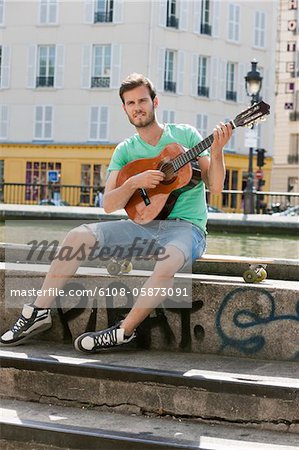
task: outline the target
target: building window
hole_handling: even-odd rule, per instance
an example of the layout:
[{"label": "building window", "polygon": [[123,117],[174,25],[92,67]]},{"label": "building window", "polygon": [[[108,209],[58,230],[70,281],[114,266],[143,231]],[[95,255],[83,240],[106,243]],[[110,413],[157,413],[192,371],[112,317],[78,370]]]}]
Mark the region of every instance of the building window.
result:
[{"label": "building window", "polygon": [[196,119],[196,127],[199,132],[203,138],[206,138],[208,133],[208,116],[204,114],[197,114]]},{"label": "building window", "polygon": [[6,140],[8,137],[8,106],[6,105],[0,105],[0,140]]},{"label": "building window", "polygon": [[97,188],[101,187],[101,165],[97,164],[81,164],[81,181],[80,200],[80,204],[89,204],[94,205],[94,198],[96,194]]},{"label": "building window", "polygon": [[111,45],[93,45],[93,62],[92,69],[91,88],[109,88],[110,86],[111,59]]},{"label": "building window", "polygon": [[[60,197],[61,162],[54,162],[26,161],[26,176],[25,180],[26,184],[25,196],[25,200],[31,202],[38,202],[43,200],[47,200],[52,201],[56,196],[56,198]],[[47,175],[48,171],[56,170],[58,173],[58,177],[59,181],[53,186],[49,185]]]},{"label": "building window", "polygon": [[108,141],[108,106],[92,106],[90,113],[90,128],[89,139],[93,141]]},{"label": "building window", "polygon": [[208,58],[203,56],[199,56],[198,65],[198,77],[197,94],[198,96],[209,97],[208,76],[209,78],[208,69]]},{"label": "building window", "polygon": [[201,16],[200,33],[202,34],[211,36],[212,32],[211,19],[211,0],[202,0],[201,5]]},{"label": "building window", "polygon": [[256,11],[255,15],[254,34],[254,46],[261,48],[265,48],[265,23],[266,17],[265,13],[260,11]]},{"label": "building window", "polygon": [[38,46],[38,74],[36,78],[36,87],[54,87],[55,63],[55,55],[56,51],[54,45],[49,45],[43,46]]},{"label": "building window", "polygon": [[96,0],[95,3],[94,19],[94,23],[102,22],[112,22],[113,20],[113,0]]},{"label": "building window", "polygon": [[57,23],[57,12],[58,4],[57,0],[40,0],[39,23],[45,25],[52,25]]},{"label": "building window", "polygon": [[35,106],[35,120],[34,139],[41,140],[52,140],[53,116],[53,106]]},{"label": "building window", "polygon": [[4,45],[0,46],[0,89],[5,89],[9,88],[10,70],[10,46]]},{"label": "building window", "polygon": [[163,110],[162,117],[162,122],[165,123],[174,123],[175,121],[175,111],[167,110]]},{"label": "building window", "polygon": [[236,64],[234,63],[228,62],[226,68],[226,100],[237,102],[236,81]]},{"label": "building window", "polygon": [[229,11],[228,32],[228,39],[231,41],[235,42],[239,42],[239,38],[240,18],[240,9],[239,5],[229,4]]},{"label": "building window", "polygon": [[0,25],[4,25],[4,0],[0,0]]},{"label": "building window", "polygon": [[175,0],[167,0],[167,15],[166,26],[169,27],[176,28],[176,30],[179,26],[179,20],[177,17],[177,1]]},{"label": "building window", "polygon": [[299,164],[299,134],[291,134],[290,137],[290,142],[288,160],[288,164]]},{"label": "building window", "polygon": [[171,50],[166,50],[165,55],[165,61],[164,82],[164,91],[176,93],[176,73],[177,72],[176,67],[176,52]]}]

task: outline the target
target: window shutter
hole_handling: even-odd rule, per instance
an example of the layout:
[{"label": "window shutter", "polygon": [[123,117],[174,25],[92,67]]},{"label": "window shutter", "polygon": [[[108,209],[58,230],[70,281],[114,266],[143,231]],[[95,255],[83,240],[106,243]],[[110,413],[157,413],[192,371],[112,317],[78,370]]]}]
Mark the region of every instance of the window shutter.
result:
[{"label": "window shutter", "polygon": [[10,60],[11,50],[9,46],[5,45],[2,48],[1,77],[1,88],[9,88],[10,76]]},{"label": "window shutter", "polygon": [[193,96],[197,96],[198,77],[198,55],[194,54],[193,53],[192,57],[191,80],[191,95]]},{"label": "window shutter", "polygon": [[8,135],[8,106],[6,105],[0,105],[0,139],[7,139]]},{"label": "window shutter", "polygon": [[218,58],[214,57],[212,57],[211,60],[211,70],[210,87],[211,87],[210,91],[211,93],[210,98],[213,99],[217,99],[219,78],[219,62]]},{"label": "window shutter", "polygon": [[193,2],[194,6],[194,32],[199,33],[200,33],[201,18],[202,4],[202,0],[197,0]]},{"label": "window shutter", "polygon": [[98,125],[99,107],[97,106],[91,106],[90,113],[90,130],[89,139],[92,140],[97,140],[98,130]]},{"label": "window shutter", "polygon": [[0,25],[4,25],[4,0],[0,0]]},{"label": "window shutter", "polygon": [[84,45],[82,49],[82,58],[81,79],[81,87],[87,89],[91,87],[91,61],[92,49],[92,45]]},{"label": "window shutter", "polygon": [[124,1],[122,0],[114,0],[113,5],[113,23],[119,23],[123,22],[123,15]]},{"label": "window shutter", "polygon": [[111,60],[110,81],[110,87],[113,88],[118,89],[120,84],[120,79],[121,59],[121,45],[119,44],[113,44],[111,47],[112,55]]},{"label": "window shutter", "polygon": [[55,62],[55,87],[58,88],[63,88],[63,83],[64,55],[64,46],[62,45],[57,45],[56,47]]},{"label": "window shutter", "polygon": [[165,48],[160,48],[158,51],[158,76],[157,89],[159,92],[163,92],[164,90],[164,82],[165,62]]},{"label": "window shutter", "polygon": [[93,0],[85,0],[85,21],[83,22],[91,24],[94,23],[94,17],[95,5],[95,1]]},{"label": "window shutter", "polygon": [[179,25],[179,29],[183,31],[187,31],[188,27],[188,0],[181,0],[180,2],[180,6]]},{"label": "window shutter", "polygon": [[100,109],[100,121],[99,136],[100,140],[107,140],[108,138],[108,107],[106,106],[102,106]]},{"label": "window shutter", "polygon": [[160,6],[159,4],[160,9],[159,14],[159,25],[163,27],[167,26],[166,25],[166,21],[167,7],[167,0],[160,0]]},{"label": "window shutter", "polygon": [[43,138],[48,139],[52,139],[53,118],[53,107],[51,106],[45,106],[44,109],[44,133]]},{"label": "window shutter", "polygon": [[219,92],[218,96],[220,100],[225,101],[226,99],[226,75],[227,63],[226,61],[221,59],[220,61],[219,70]]},{"label": "window shutter", "polygon": [[28,60],[27,81],[27,87],[30,88],[35,88],[36,86],[36,67],[37,49],[36,45],[30,45],[28,49]]},{"label": "window shutter", "polygon": [[245,78],[244,80],[245,74],[245,64],[243,63],[239,63],[238,66],[238,102],[242,104],[246,103],[245,102]]},{"label": "window shutter", "polygon": [[212,36],[215,37],[219,37],[219,32],[220,14],[220,9],[221,5],[220,4],[220,0],[214,0],[213,4],[213,8],[212,27]]},{"label": "window shutter", "polygon": [[40,0],[39,7],[39,23],[42,24],[46,24],[47,22],[47,0]]},{"label": "window shutter", "polygon": [[178,83],[177,84],[177,93],[181,95],[184,93],[184,78],[185,76],[184,69],[185,55],[183,51],[178,51],[178,60],[177,75],[177,79]]},{"label": "window shutter", "polygon": [[35,106],[34,116],[35,114],[34,121],[34,139],[41,139],[42,137],[42,132],[43,114],[43,107],[41,106]]}]

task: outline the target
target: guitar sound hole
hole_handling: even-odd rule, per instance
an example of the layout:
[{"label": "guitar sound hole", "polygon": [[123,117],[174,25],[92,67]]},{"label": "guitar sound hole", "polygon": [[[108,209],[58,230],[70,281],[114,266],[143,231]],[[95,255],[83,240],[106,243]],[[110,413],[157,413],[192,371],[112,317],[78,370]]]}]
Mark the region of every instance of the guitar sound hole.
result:
[{"label": "guitar sound hole", "polygon": [[159,167],[159,170],[163,172],[166,176],[165,180],[162,181],[162,184],[168,184],[172,182],[175,178],[176,177],[175,173],[174,168],[171,162],[166,162]]}]

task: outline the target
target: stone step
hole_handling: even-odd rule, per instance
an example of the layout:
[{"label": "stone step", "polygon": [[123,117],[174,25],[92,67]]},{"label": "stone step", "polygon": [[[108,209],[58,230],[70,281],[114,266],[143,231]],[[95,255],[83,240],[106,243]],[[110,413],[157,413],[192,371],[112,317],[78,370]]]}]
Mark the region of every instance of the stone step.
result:
[{"label": "stone step", "polygon": [[[138,329],[138,346],[144,349],[175,350],[272,360],[299,360],[299,350],[298,283],[290,281],[266,280],[258,284],[246,284],[241,277],[225,277],[210,275],[180,274],[175,281],[186,287],[189,294],[187,302],[183,304],[172,301],[167,301],[154,311]],[[75,289],[75,295],[57,298],[52,312],[54,325],[51,330],[44,334],[44,339],[59,342],[70,342],[81,333],[107,328],[115,323],[128,313],[133,304],[133,290],[140,289],[150,272],[134,270],[129,274],[115,277],[109,276],[106,270],[97,268],[81,267],[75,277],[67,284],[65,291],[70,293],[70,289]],[[50,266],[43,264],[28,264],[0,263],[0,283],[3,287],[0,293],[0,328],[2,333],[15,322],[24,303],[30,303],[36,298],[28,293],[34,288],[39,290]],[[121,289],[125,289],[125,295],[120,295]],[[112,289],[116,290],[116,295],[111,295]],[[21,291],[16,293],[15,288]]]},{"label": "stone step", "polygon": [[[53,444],[59,448],[96,450],[100,449],[111,450],[154,450],[170,449],[213,450],[298,450],[299,446],[296,436],[284,433],[244,429],[231,426],[216,425],[212,426],[169,418],[159,419],[147,416],[138,417],[133,415],[127,416],[115,413],[110,413],[86,409],[64,408],[53,405],[3,400],[1,407],[1,437],[7,441],[14,440],[15,446],[8,448],[24,450],[24,442],[32,443],[30,447],[36,449],[35,445],[48,445],[47,449],[51,449]],[[18,442],[23,446],[18,448]]]},{"label": "stone step", "polygon": [[83,408],[96,408],[102,411],[141,415],[148,414],[156,416],[171,416],[178,419],[187,418],[204,422],[228,424],[299,433],[299,364],[295,362],[271,362],[210,355],[184,354],[171,352],[139,351],[124,346],[95,355],[86,355],[75,351],[69,346],[34,341],[23,346],[8,349],[0,347],[1,378],[0,393],[1,398]]}]

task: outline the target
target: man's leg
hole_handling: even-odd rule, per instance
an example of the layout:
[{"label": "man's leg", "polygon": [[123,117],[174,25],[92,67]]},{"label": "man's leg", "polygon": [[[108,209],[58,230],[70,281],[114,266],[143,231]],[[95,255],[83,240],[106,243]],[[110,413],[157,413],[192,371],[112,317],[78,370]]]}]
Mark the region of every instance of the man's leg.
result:
[{"label": "man's leg", "polygon": [[174,276],[177,271],[185,264],[185,256],[183,252],[174,246],[168,246],[165,253],[168,257],[164,260],[156,263],[153,273],[143,286],[143,292],[148,292],[148,295],[138,297],[132,309],[122,323],[105,330],[97,332],[92,332],[84,333],[75,340],[74,345],[76,349],[85,352],[95,353],[103,349],[129,342],[135,337],[135,329],[166,297],[158,294],[157,296],[150,295],[150,288],[169,288],[173,286]]},{"label": "man's leg", "polygon": [[[168,246],[166,254],[169,257],[162,261],[158,261],[155,266],[153,273],[143,286],[146,293],[149,293],[151,288],[166,288],[166,290],[173,287],[174,277],[175,273],[184,265],[185,257],[181,250],[173,246]],[[148,295],[138,297],[132,309],[122,323],[122,328],[124,328],[126,336],[132,334],[138,325],[161,303],[165,300],[165,296],[160,295],[152,296],[148,294]],[[161,290],[155,292],[161,293]]]},{"label": "man's leg", "polygon": [[[79,266],[83,262],[80,258],[74,257],[67,260],[54,259],[44,281],[41,290],[47,294],[38,297],[33,305],[25,305],[20,316],[14,325],[6,332],[1,336],[0,341],[1,345],[19,345],[34,335],[49,329],[52,325],[52,321],[50,311],[51,306],[56,297],[54,293],[56,288],[60,290],[74,274]],[[86,258],[96,242],[96,238],[87,227],[81,226],[69,231],[60,248],[71,247],[73,255],[83,244]],[[50,291],[49,288],[54,288]]]}]

